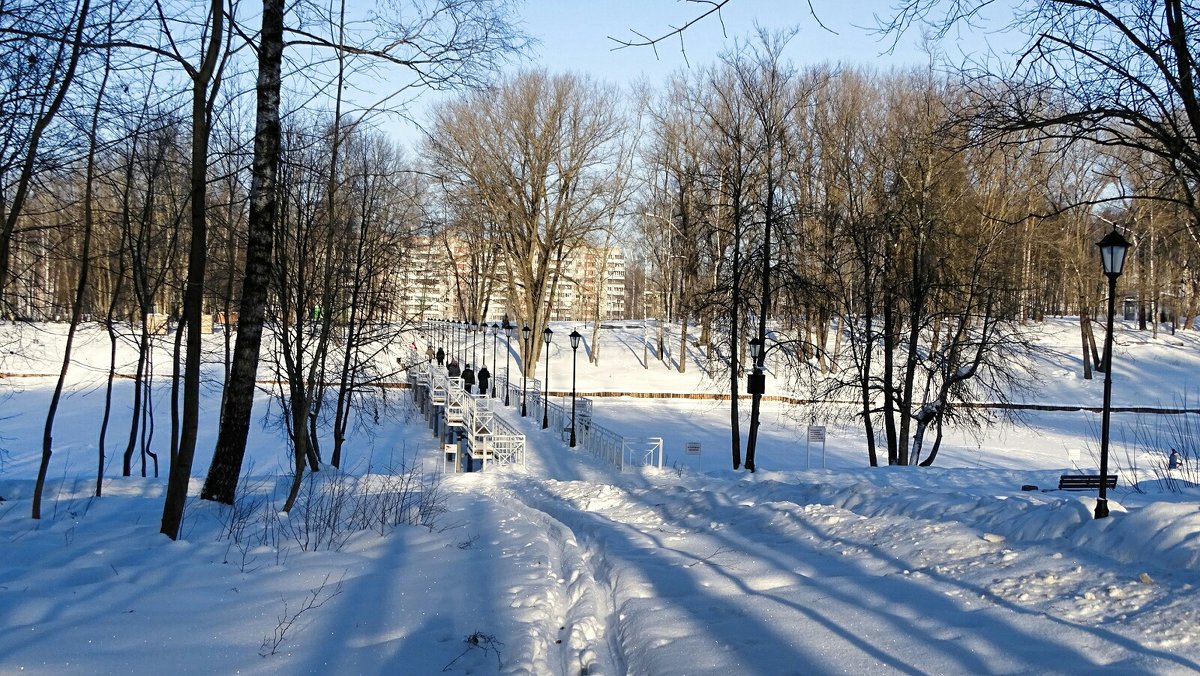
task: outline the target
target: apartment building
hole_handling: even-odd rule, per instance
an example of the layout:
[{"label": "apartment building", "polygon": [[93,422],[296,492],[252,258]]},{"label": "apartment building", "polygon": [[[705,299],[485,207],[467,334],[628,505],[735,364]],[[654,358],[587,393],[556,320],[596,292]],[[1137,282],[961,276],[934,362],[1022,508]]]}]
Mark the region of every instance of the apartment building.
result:
[{"label": "apartment building", "polygon": [[[488,289],[486,284],[473,278],[465,241],[452,240],[449,245],[439,238],[424,238],[413,243],[407,265],[396,271],[394,283],[400,298],[398,305],[407,316],[422,319],[456,319],[464,316],[463,299],[470,297],[472,285],[479,283],[486,298],[486,322],[496,323],[515,315],[507,306],[507,270],[502,258],[495,263],[494,283]],[[563,272],[551,303],[551,320],[590,320],[596,317],[598,302],[600,320],[625,316],[625,257],[621,248],[584,246],[576,250],[563,264]]]}]

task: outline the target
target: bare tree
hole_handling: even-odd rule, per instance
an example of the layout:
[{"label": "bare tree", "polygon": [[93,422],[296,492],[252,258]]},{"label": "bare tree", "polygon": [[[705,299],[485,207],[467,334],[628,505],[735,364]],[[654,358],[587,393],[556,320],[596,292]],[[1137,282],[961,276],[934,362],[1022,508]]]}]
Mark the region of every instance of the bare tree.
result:
[{"label": "bare tree", "polygon": [[[759,45],[743,55],[733,57],[733,69],[739,89],[748,99],[748,111],[753,122],[753,134],[748,140],[758,168],[756,175],[757,212],[761,217],[761,237],[756,252],[761,272],[757,312],[757,337],[762,347],[755,363],[756,370],[763,371],[768,350],[768,319],[772,306],[772,276],[776,231],[786,221],[794,217],[798,205],[791,203],[784,186],[788,174],[796,170],[795,157],[795,130],[790,121],[794,107],[800,102],[794,90],[796,73],[793,68],[782,61],[782,52],[791,36],[783,33],[773,34],[763,31],[758,35]],[[752,392],[750,423],[744,467],[752,473],[755,469],[755,454],[762,392]]]},{"label": "bare tree", "polygon": [[[412,87],[447,88],[477,84],[492,73],[501,59],[524,46],[524,36],[514,29],[509,0],[435,0],[429,3],[410,3],[397,0],[385,3],[370,17],[377,30],[364,35],[359,42],[349,42],[343,29],[343,15],[324,17],[324,26],[330,29],[328,37],[302,24],[289,27],[287,45],[345,52],[368,59],[368,65],[390,64],[410,72],[411,79],[392,90],[397,94]],[[272,232],[277,212],[275,185],[279,159],[281,67],[285,43],[283,2],[264,0],[264,27],[259,37],[258,121],[253,165],[245,278],[242,287],[237,343],[221,418],[222,426],[201,498],[233,504],[249,428],[270,269]],[[390,94],[378,106],[385,107]]]},{"label": "bare tree", "polygon": [[[434,131],[428,143],[430,157],[448,185],[468,186],[482,197],[488,218],[495,224],[508,275],[507,286],[517,324],[527,323],[538,337],[549,321],[550,305],[564,271],[564,262],[592,233],[602,231],[615,201],[619,201],[622,124],[615,105],[615,92],[575,75],[552,76],[535,70],[516,75],[494,89],[474,92],[446,105],[435,113]],[[523,369],[531,375],[543,341],[532,340],[531,353],[523,355]]]},{"label": "bare tree", "polygon": [[0,100],[3,104],[4,120],[0,124],[0,303],[4,302],[9,274],[12,238],[35,176],[41,155],[41,145],[51,125],[61,110],[73,85],[79,65],[86,52],[91,6],[90,0],[80,0],[70,11],[56,3],[37,2],[19,3],[0,12],[0,39],[15,49],[0,68]]},{"label": "bare tree", "polygon": [[[1020,290],[1009,273],[1021,262],[1010,254],[1011,229],[1028,209],[1028,191],[1021,190],[1027,169],[1016,147],[970,146],[962,141],[968,130],[947,124],[956,88],[926,72],[906,73],[875,82],[850,72],[836,79],[822,115],[821,134],[826,145],[822,173],[846,178],[826,195],[824,214],[833,237],[821,278],[847,339],[838,358],[845,368],[815,380],[818,394],[834,400],[844,391],[856,392],[872,465],[876,464],[875,443],[881,429],[889,464],[930,464],[936,458],[946,423],[975,430],[989,421],[974,408],[959,406],[963,401],[1006,401],[1027,377],[1019,357],[1030,350],[1020,331]],[[932,448],[925,454],[928,431],[933,430]]]},{"label": "bare tree", "polygon": [[742,467],[741,422],[739,399],[739,381],[744,372],[745,350],[745,324],[749,315],[745,280],[747,251],[752,247],[746,234],[750,231],[753,177],[756,168],[750,140],[753,134],[753,124],[748,101],[739,92],[730,64],[708,71],[705,82],[705,92],[699,103],[705,114],[706,137],[716,182],[716,224],[728,245],[721,253],[729,262],[721,287],[715,289],[708,302],[727,307],[725,333],[727,337],[729,368],[731,454],[733,470]]},{"label": "bare tree", "polygon": [[[47,412],[43,435],[42,459],[40,464],[32,502],[32,519],[40,518],[42,496],[53,447],[52,439],[56,413],[61,397],[71,360],[73,343],[83,312],[85,297],[88,288],[92,251],[92,238],[94,227],[93,197],[95,180],[98,133],[103,100],[111,70],[106,61],[93,108],[88,133],[88,153],[85,161],[83,202],[82,207],[83,230],[80,254],[81,265],[75,291],[67,337],[63,352],[63,360]],[[100,465],[102,474],[103,458],[101,454]]]},{"label": "bare tree", "polygon": [[[191,96],[190,236],[186,284],[179,330],[187,330],[184,370],[182,421],[176,455],[171,464],[162,517],[161,532],[175,540],[179,535],[195,451],[199,422],[201,339],[201,317],[205,296],[208,244],[207,228],[209,145],[212,109],[221,83],[221,68],[228,55],[227,42],[232,34],[231,26],[225,22],[231,11],[224,0],[211,0],[202,21],[203,31],[202,46],[195,63],[176,50],[174,56],[188,74],[192,87]],[[161,25],[168,26],[168,19],[163,15]],[[270,13],[264,6],[264,16]]]},{"label": "bare tree", "polygon": [[250,422],[270,275],[274,231],[278,210],[277,180],[282,132],[280,118],[280,94],[282,70],[284,7],[282,0],[265,0],[258,49],[258,75],[256,87],[257,118],[251,174],[245,268],[237,326],[238,333],[221,413],[221,424],[216,447],[201,495],[203,499],[233,504],[243,459]]},{"label": "bare tree", "polygon": [[[1125,148],[1157,156],[1180,181],[1181,190],[1165,193],[1105,196],[1101,200],[1116,203],[1129,197],[1174,201],[1188,208],[1192,215],[1189,230],[1192,242],[1200,247],[1200,211],[1196,197],[1200,179],[1200,103],[1196,90],[1198,25],[1195,7],[1187,0],[1105,2],[1100,0],[1023,0],[1013,5],[1012,21],[1005,30],[1028,38],[1014,62],[998,59],[965,69],[968,80],[981,94],[972,115],[988,132],[1002,137],[1013,132],[1035,131],[1039,137],[1094,145],[1107,149]],[[931,27],[941,36],[961,24],[973,22],[993,4],[988,0],[904,0],[881,28],[897,35],[917,24]]]}]

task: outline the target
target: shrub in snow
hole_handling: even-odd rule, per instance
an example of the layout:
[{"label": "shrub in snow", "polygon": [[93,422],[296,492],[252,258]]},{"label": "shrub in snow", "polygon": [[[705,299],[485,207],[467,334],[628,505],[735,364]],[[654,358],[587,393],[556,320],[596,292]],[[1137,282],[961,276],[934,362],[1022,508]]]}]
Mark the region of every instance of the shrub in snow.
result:
[{"label": "shrub in snow", "polygon": [[432,529],[445,508],[438,474],[424,474],[419,467],[401,463],[398,467],[358,476],[340,472],[334,469],[307,475],[295,505],[290,513],[280,513],[274,505],[283,498],[279,489],[270,497],[260,488],[264,482],[242,481],[239,485],[239,496],[225,514],[220,536],[243,554],[243,567],[246,562],[246,551],[260,545],[275,549],[289,541],[304,551],[325,550],[339,551],[355,533],[370,532],[385,535],[401,525],[420,525]]}]

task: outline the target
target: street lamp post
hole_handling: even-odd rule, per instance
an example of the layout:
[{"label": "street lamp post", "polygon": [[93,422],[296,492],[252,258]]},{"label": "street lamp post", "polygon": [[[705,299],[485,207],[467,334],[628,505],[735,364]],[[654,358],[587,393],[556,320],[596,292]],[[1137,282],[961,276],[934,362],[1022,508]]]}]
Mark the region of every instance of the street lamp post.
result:
[{"label": "street lamp post", "polygon": [[1107,501],[1107,478],[1112,376],[1112,360],[1116,283],[1123,270],[1124,260],[1130,244],[1116,229],[1115,224],[1113,230],[1106,235],[1097,245],[1100,251],[1103,270],[1108,279],[1108,305],[1107,332],[1105,342],[1103,403],[1100,460],[1100,479],[1098,497],[1094,516],[1096,520],[1110,516]]},{"label": "street lamp post", "polygon": [[497,350],[497,341],[501,328],[499,323],[493,323],[492,327],[493,345],[493,357],[492,361],[493,365],[491,381],[491,390],[490,395],[492,399],[496,398]]},{"label": "street lamp post", "polygon": [[582,336],[577,330],[573,330],[569,335],[570,343],[573,352],[572,361],[571,413],[571,429],[569,446],[573,449],[576,445],[576,370],[577,352]]},{"label": "street lamp post", "polygon": [[503,327],[506,337],[506,374],[505,405],[507,408],[510,404],[510,393],[511,389],[510,384],[511,354],[511,340],[515,337],[516,331],[515,325],[510,324],[506,318]]},{"label": "street lamp post", "polygon": [[527,417],[527,370],[526,366],[529,353],[529,342],[532,331],[526,322],[521,331],[525,349],[522,356],[522,417]]},{"label": "street lamp post", "polygon": [[480,328],[480,323],[477,321],[472,321],[469,325],[469,329],[471,333],[471,342],[472,352],[471,363],[477,365],[476,358],[476,350],[477,338]]},{"label": "street lamp post", "polygon": [[542,394],[544,405],[544,413],[542,426],[543,430],[548,428],[548,405],[549,401],[548,394],[548,374],[550,350],[549,349],[552,341],[553,331],[547,326],[543,332],[543,337],[546,347],[546,355],[545,378],[542,389]]},{"label": "street lamp post", "polygon": [[750,426],[745,458],[744,467],[751,472],[755,472],[755,455],[758,429],[760,422],[758,411],[758,406],[762,396],[765,392],[765,373],[762,367],[762,359],[764,352],[764,339],[759,336],[750,341],[749,345],[753,363],[753,369],[747,377],[747,391],[752,397],[752,402]]},{"label": "street lamp post", "polygon": [[761,395],[765,393],[765,376],[759,362],[759,358],[762,352],[763,341],[756,337],[750,341],[749,345],[751,354],[753,367],[751,373],[748,377],[747,386],[747,392],[752,395]]}]

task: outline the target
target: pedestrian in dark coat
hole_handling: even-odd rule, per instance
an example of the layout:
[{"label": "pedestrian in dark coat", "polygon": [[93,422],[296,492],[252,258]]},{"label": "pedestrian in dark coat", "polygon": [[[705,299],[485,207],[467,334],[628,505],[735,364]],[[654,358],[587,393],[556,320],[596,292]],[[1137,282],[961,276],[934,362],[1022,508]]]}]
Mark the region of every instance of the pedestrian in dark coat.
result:
[{"label": "pedestrian in dark coat", "polygon": [[458,363],[454,357],[451,357],[450,361],[447,367],[449,377],[459,377],[461,373]]},{"label": "pedestrian in dark coat", "polygon": [[479,389],[479,393],[484,395],[488,394],[488,389],[491,376],[490,372],[485,365],[479,370],[477,376]]},{"label": "pedestrian in dark coat", "polygon": [[461,375],[464,386],[464,391],[469,394],[471,393],[476,381],[475,373],[471,367],[471,364],[467,363]]},{"label": "pedestrian in dark coat", "polygon": [[437,363],[439,367],[443,365],[445,360],[445,353],[443,348],[439,347],[436,353],[436,357]]}]

